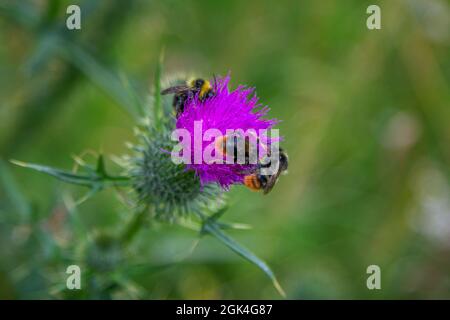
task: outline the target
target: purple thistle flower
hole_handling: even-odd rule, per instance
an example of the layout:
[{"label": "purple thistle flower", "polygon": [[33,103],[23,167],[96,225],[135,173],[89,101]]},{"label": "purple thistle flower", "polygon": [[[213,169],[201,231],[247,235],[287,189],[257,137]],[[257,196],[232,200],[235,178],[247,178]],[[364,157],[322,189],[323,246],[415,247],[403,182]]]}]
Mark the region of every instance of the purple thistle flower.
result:
[{"label": "purple thistle flower", "polygon": [[[188,99],[185,104],[183,113],[178,118],[176,124],[177,129],[185,129],[189,131],[192,137],[194,137],[194,121],[202,121],[202,134],[209,129],[219,129],[224,136],[227,130],[234,130],[241,129],[245,131],[249,129],[253,129],[258,133],[260,129],[270,130],[278,121],[275,119],[264,119],[270,109],[266,106],[262,106],[258,101],[254,88],[248,88],[242,85],[238,86],[234,91],[230,91],[228,87],[230,77],[229,75],[223,78],[216,79],[213,84],[213,88],[214,96],[202,101],[197,95]],[[242,184],[244,176],[250,171],[255,169],[257,165],[253,164],[220,164],[216,163],[210,164],[205,163],[204,158],[202,163],[196,165],[193,161],[186,165],[187,170],[194,170],[200,179],[202,185],[214,182],[219,184],[223,188],[227,190],[231,184]],[[212,141],[202,141],[202,154],[205,149]],[[191,159],[194,159],[194,139],[191,140]],[[267,145],[275,139],[268,138]]]}]

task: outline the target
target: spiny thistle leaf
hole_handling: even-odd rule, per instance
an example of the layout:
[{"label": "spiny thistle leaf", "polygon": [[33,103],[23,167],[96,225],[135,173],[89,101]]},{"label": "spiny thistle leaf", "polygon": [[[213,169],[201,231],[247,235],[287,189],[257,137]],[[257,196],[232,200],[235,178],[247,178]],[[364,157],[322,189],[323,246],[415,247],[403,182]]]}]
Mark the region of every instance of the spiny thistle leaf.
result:
[{"label": "spiny thistle leaf", "polygon": [[214,223],[223,230],[227,229],[240,230],[247,230],[252,229],[252,226],[247,224],[241,223],[234,223],[217,221]]},{"label": "spiny thistle leaf", "polygon": [[27,200],[25,196],[20,189],[17,183],[12,174],[6,165],[3,160],[0,160],[0,183],[2,186],[8,197],[11,201],[13,206],[24,220],[28,218],[32,212],[32,208],[31,204]]},{"label": "spiny thistle leaf", "polygon": [[[221,208],[205,219],[212,223],[213,223],[218,227],[223,230],[225,229],[246,230],[251,229],[251,226],[246,224],[239,223],[235,223],[223,222],[219,221],[220,217],[228,210],[228,206],[226,204],[225,206]],[[201,234],[204,230],[203,228],[200,230]]]},{"label": "spiny thistle leaf", "polygon": [[233,251],[255,265],[263,271],[271,280],[275,288],[280,294],[281,296],[286,297],[285,293],[275,276],[273,272],[267,264],[250,251],[238,243],[221,230],[218,224],[213,221],[209,219],[205,219],[203,224],[202,233],[208,233],[213,236],[228,247]]},{"label": "spiny thistle leaf", "polygon": [[209,217],[208,220],[212,221],[216,221],[227,211],[228,207],[227,205],[222,208],[218,210]]},{"label": "spiny thistle leaf", "polygon": [[146,115],[145,104],[143,101],[143,99],[139,93],[135,88],[128,77],[127,77],[125,73],[121,72],[120,71],[119,76],[119,77],[124,88],[130,97],[131,102],[135,105],[135,110],[137,110],[139,117],[145,117]]},{"label": "spiny thistle leaf", "polygon": [[74,65],[90,79],[94,83],[104,90],[109,95],[114,99],[129,113],[137,120],[141,115],[141,111],[138,104],[136,104],[136,93],[132,92],[131,86],[125,87],[123,80],[123,75],[121,76],[105,67],[90,54],[80,46],[67,41],[61,40],[63,43],[60,49],[62,56]]},{"label": "spiny thistle leaf", "polygon": [[90,191],[75,203],[79,204],[84,202],[98,192],[107,187],[129,185],[129,178],[125,176],[111,176],[107,174],[102,156],[100,155],[97,162],[97,168],[95,171],[90,169],[88,166],[84,166],[88,174],[81,174],[41,165],[23,162],[15,160],[11,160],[12,163],[19,166],[32,169],[52,176],[62,181],[67,183],[85,186],[90,188]]},{"label": "spiny thistle leaf", "polygon": [[105,167],[103,155],[100,154],[97,161],[97,166],[96,171],[99,175],[106,176],[107,176]]}]

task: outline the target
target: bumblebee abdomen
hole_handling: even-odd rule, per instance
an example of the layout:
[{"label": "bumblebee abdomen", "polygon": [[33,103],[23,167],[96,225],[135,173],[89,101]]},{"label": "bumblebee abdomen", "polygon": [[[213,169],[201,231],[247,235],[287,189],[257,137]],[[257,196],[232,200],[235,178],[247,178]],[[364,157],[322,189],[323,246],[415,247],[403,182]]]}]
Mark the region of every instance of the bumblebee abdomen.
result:
[{"label": "bumblebee abdomen", "polygon": [[244,177],[244,185],[248,188],[254,191],[258,191],[261,189],[261,185],[256,174],[252,174]]}]

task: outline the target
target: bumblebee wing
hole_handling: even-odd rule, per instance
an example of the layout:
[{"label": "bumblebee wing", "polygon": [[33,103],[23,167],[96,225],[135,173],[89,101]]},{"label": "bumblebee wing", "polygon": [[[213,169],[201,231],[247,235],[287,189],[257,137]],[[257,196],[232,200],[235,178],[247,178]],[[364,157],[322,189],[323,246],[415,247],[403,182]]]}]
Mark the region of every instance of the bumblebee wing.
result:
[{"label": "bumblebee wing", "polygon": [[279,170],[277,173],[269,177],[268,181],[267,182],[265,188],[264,186],[264,190],[263,194],[267,194],[271,191],[278,179],[278,176],[279,178],[281,172]]},{"label": "bumblebee wing", "polygon": [[179,85],[181,86],[176,86],[170,87],[161,91],[161,95],[165,95],[168,94],[184,92],[189,90],[190,88],[189,86],[183,85]]},{"label": "bumblebee wing", "polygon": [[255,170],[247,169],[243,170],[242,170],[239,172],[245,175],[250,175],[255,173]]}]

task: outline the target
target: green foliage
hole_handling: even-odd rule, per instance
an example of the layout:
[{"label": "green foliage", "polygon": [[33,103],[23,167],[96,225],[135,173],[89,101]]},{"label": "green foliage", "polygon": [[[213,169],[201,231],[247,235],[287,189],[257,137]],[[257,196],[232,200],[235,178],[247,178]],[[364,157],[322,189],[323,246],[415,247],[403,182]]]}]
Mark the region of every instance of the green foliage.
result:
[{"label": "green foliage", "polygon": [[[223,243],[237,253],[245,252],[238,243],[244,243],[273,267],[289,298],[375,299],[390,298],[449,298],[448,226],[450,118],[449,6],[444,0],[382,1],[382,30],[368,31],[365,25],[367,1],[304,1],[288,0],[275,7],[273,1],[90,1],[74,1],[82,7],[82,30],[70,32],[65,28],[66,8],[73,0],[39,1],[0,1],[0,160],[0,298],[160,298],[280,298],[270,282],[245,261],[223,247]],[[221,206],[191,214],[173,214],[173,226],[154,218],[156,211],[144,201],[139,202],[133,181],[112,181],[104,177],[121,177],[131,172],[114,166],[105,155],[106,170],[97,171],[99,156],[88,162],[88,156],[75,157],[77,170],[56,170],[52,168],[69,168],[68,156],[94,149],[106,155],[130,153],[121,141],[136,141],[130,128],[137,124],[146,138],[138,140],[131,158],[145,160],[148,118],[163,129],[171,112],[170,100],[147,96],[148,92],[166,88],[169,79],[158,75],[173,75],[175,80],[193,76],[223,75],[231,71],[234,85],[244,83],[256,87],[262,103],[271,106],[271,116],[284,120],[279,125],[290,160],[289,172],[267,197],[236,186],[227,196],[226,218],[253,224],[252,232],[237,232],[248,225],[223,222]],[[75,292],[65,289],[65,270],[69,264],[81,264],[84,289]],[[81,182],[81,189],[10,164],[9,159],[20,159],[49,165],[32,167],[67,181]],[[368,290],[365,285],[367,265],[378,264],[382,271],[382,290]],[[198,183],[173,168],[190,190],[196,190]],[[248,252],[245,256],[266,271],[265,264]],[[154,66],[165,46],[164,69]],[[162,108],[148,109],[153,104]]]},{"label": "green foliage", "polygon": [[[148,210],[156,219],[175,222],[181,217],[190,215],[199,218],[201,226],[198,230],[200,234],[209,233],[232,250],[258,267],[271,279],[275,287],[283,297],[285,294],[272,271],[265,262],[224,233],[220,228],[233,228],[232,224],[220,223],[216,220],[225,212],[223,193],[217,184],[200,185],[200,181],[193,171],[188,171],[183,164],[174,164],[170,155],[174,143],[171,139],[171,134],[174,127],[174,122],[172,118],[163,118],[160,80],[162,67],[162,53],[156,69],[153,103],[149,108],[154,116],[143,132],[137,131],[142,144],[130,146],[138,155],[125,157],[128,161],[123,168],[128,174],[120,176],[111,176],[106,170],[103,155],[99,154],[95,168],[87,164],[82,159],[78,159],[78,165],[86,172],[80,174],[41,165],[12,160],[13,164],[47,174],[67,183],[89,187],[90,192],[76,203],[81,203],[103,189],[110,187],[132,186],[135,192],[137,201],[135,207],[145,209],[135,214],[136,217],[123,232],[123,237],[97,236],[86,253],[87,265],[94,270],[101,271],[114,270],[121,257],[121,246],[128,243],[139,230],[144,222],[143,218]],[[211,216],[207,215],[212,212]]]}]

